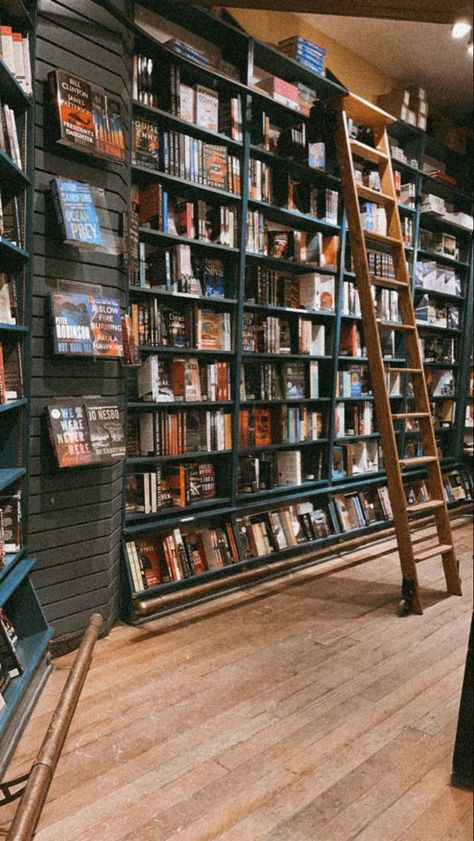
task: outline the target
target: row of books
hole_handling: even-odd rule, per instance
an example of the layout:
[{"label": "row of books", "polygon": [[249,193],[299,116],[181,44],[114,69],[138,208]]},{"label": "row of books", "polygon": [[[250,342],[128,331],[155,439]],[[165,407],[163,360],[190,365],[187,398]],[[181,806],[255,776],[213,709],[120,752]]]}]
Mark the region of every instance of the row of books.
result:
[{"label": "row of books", "polygon": [[303,451],[298,449],[273,451],[239,456],[237,470],[237,494],[247,494],[289,486],[294,487],[321,479],[323,466],[323,454],[320,447],[309,447]]},{"label": "row of books", "polygon": [[127,515],[136,514],[148,514],[171,508],[185,508],[195,503],[214,499],[216,495],[216,488],[218,479],[215,466],[212,462],[189,462],[172,465],[157,466],[155,470],[129,472],[127,479],[126,501],[125,508]]},{"label": "row of books", "polygon": [[335,429],[336,437],[341,437],[367,435],[371,434],[376,431],[374,425],[374,403],[371,401],[361,401],[360,403],[356,402],[347,402],[336,403],[335,408]]},{"label": "row of books", "polygon": [[313,410],[305,406],[278,406],[273,408],[264,407],[260,408],[241,409],[239,415],[239,447],[245,448],[254,446],[258,447],[284,443],[290,444],[317,440],[324,436],[324,424],[322,412]]},{"label": "row of books", "polygon": [[0,715],[6,705],[4,697],[5,691],[13,679],[19,676],[23,673],[24,669],[19,649],[19,638],[15,625],[2,607],[0,610]]},{"label": "row of books", "polygon": [[28,36],[14,30],[11,26],[7,25],[2,21],[0,28],[0,56],[10,72],[27,96],[31,96],[32,92],[32,79],[29,38]]},{"label": "row of books", "polygon": [[205,242],[212,242],[237,248],[238,240],[237,210],[234,206],[210,204],[199,198],[193,201],[172,195],[157,181],[140,188],[137,198],[139,224],[167,234],[180,236]]},{"label": "row of books", "polygon": [[132,330],[137,345],[153,347],[193,348],[201,350],[230,351],[232,346],[231,315],[229,312],[216,311],[189,304],[185,307],[171,306],[162,303],[155,298],[151,301],[132,303],[131,308]]},{"label": "row of books", "polygon": [[17,341],[0,340],[0,404],[3,404],[20,399],[23,395],[23,357],[21,345]]},{"label": "row of books", "polygon": [[180,244],[152,252],[147,254],[145,243],[140,243],[140,257],[139,270],[136,276],[136,285],[143,288],[202,297],[233,297],[229,273],[226,269],[223,261],[218,258],[197,257],[193,252],[190,245]]},{"label": "row of books", "polygon": [[206,401],[215,402],[231,400],[230,365],[222,361],[207,363],[192,357],[184,358],[174,358],[169,361],[161,359],[153,354],[149,354],[145,359],[137,374],[137,398],[147,402],[181,402]]},{"label": "row of books", "polygon": [[309,311],[326,311],[333,312],[335,305],[335,280],[333,276],[314,273],[293,275],[284,273],[259,265],[248,267],[245,286],[246,296],[246,301],[264,305],[279,306],[289,309],[301,309]]},{"label": "row of books", "polygon": [[244,363],[241,374],[240,392],[241,400],[277,400],[318,399],[320,390],[319,365],[318,360],[302,361],[282,361],[277,362],[263,362],[258,365],[248,361]]},{"label": "row of books", "polygon": [[298,181],[289,173],[278,170],[274,171],[270,165],[258,159],[251,158],[249,165],[249,199],[260,201],[294,211],[337,225],[339,216],[339,195],[338,191],[325,187],[319,187],[310,183]]},{"label": "row of books", "polygon": [[211,187],[240,195],[240,183],[241,173],[239,157],[230,153],[225,145],[210,143],[175,130],[160,129],[158,125],[147,120],[135,119],[133,127],[132,165],[145,167],[201,185]]},{"label": "row of books", "polygon": [[338,444],[333,447],[332,462],[332,478],[337,479],[374,472],[376,472],[382,469],[382,456],[378,441],[374,440],[372,441],[356,441],[348,443]]},{"label": "row of books", "polygon": [[[183,525],[156,535],[149,535],[126,541],[125,550],[134,590],[138,592],[170,582],[177,581],[243,561],[257,558],[304,545],[331,536],[335,536],[391,520],[393,515],[387,488],[383,485],[375,488],[330,494],[326,499],[288,504],[255,514],[244,514],[235,518],[235,531],[231,521],[210,527],[192,528]],[[451,470],[443,476],[446,499],[451,503],[473,498],[472,475],[466,470]],[[408,505],[426,500],[428,496],[425,481],[419,481],[406,483],[405,490]]]},{"label": "row of books", "polygon": [[456,340],[452,338],[423,335],[420,339],[422,353],[424,362],[436,362],[455,363],[457,358],[456,351]]},{"label": "row of books", "polygon": [[55,140],[59,143],[82,152],[118,163],[126,163],[126,154],[124,127],[119,98],[109,95],[102,86],[60,69],[55,69],[48,74],[50,95],[56,130]]},{"label": "row of books", "polygon": [[288,319],[276,316],[267,316],[252,312],[244,311],[242,347],[244,352],[289,354],[294,353],[305,353],[317,356],[324,356],[326,351],[326,333],[325,326],[312,320],[299,317],[296,324],[292,325]]},{"label": "row of books", "polygon": [[14,195],[5,200],[2,194],[0,184],[0,240],[3,239],[7,240],[20,248],[24,246],[25,240],[25,227],[24,200],[23,196]]},{"label": "row of books", "polygon": [[134,590],[138,592],[170,582],[177,581],[209,571],[219,569],[239,561],[237,547],[232,529],[232,525],[229,521],[222,526],[218,526],[191,530],[179,527],[158,536],[146,536],[126,541],[125,548]]},{"label": "row of books", "polygon": [[232,418],[230,413],[223,410],[197,410],[191,408],[187,410],[129,413],[127,436],[127,455],[131,457],[138,456],[156,456],[177,455],[192,452],[210,452],[232,449]]},{"label": "row of books", "polygon": [[20,550],[22,545],[22,519],[21,492],[20,491],[9,495],[0,495],[0,569],[4,566],[6,553],[15,553]]},{"label": "row of books", "polygon": [[321,232],[311,232],[279,228],[273,229],[269,228],[263,212],[254,210],[248,210],[247,219],[247,252],[275,258],[289,260],[299,263],[311,263],[320,267],[331,268],[336,268],[339,245],[339,236],[323,236]]},{"label": "row of books", "polygon": [[460,259],[460,245],[454,235],[450,233],[440,232],[435,232],[420,227],[420,248],[424,250],[429,251],[458,260]]},{"label": "row of books", "polygon": [[460,329],[460,312],[458,307],[430,297],[429,294],[423,294],[415,303],[415,317],[418,324],[433,326],[438,328],[451,329]]},{"label": "row of books", "polygon": [[24,134],[24,130],[20,131],[16,121],[15,111],[5,103],[0,102],[0,149],[4,151],[16,165],[20,169],[24,169],[26,165],[25,154],[25,149],[23,148]]},{"label": "row of books", "polygon": [[421,260],[416,262],[415,267],[415,286],[430,291],[438,292],[451,295],[462,295],[462,284],[461,279],[457,272],[434,261]]},{"label": "row of books", "polygon": [[279,154],[287,159],[303,164],[312,169],[325,171],[326,167],[326,146],[323,140],[314,141],[310,139],[306,123],[293,124],[289,126],[278,126],[272,118],[263,108],[253,115],[253,120],[250,128],[252,141],[255,145],[260,146],[265,150]]},{"label": "row of books", "polygon": [[304,84],[300,82],[292,83],[276,76],[267,76],[255,84],[256,88],[271,96],[274,101],[302,114],[308,116],[312,107],[317,99],[315,91]]},{"label": "row of books", "polygon": [[17,281],[15,277],[4,272],[0,272],[0,323],[7,324],[18,324],[18,311],[19,307],[18,296]]}]

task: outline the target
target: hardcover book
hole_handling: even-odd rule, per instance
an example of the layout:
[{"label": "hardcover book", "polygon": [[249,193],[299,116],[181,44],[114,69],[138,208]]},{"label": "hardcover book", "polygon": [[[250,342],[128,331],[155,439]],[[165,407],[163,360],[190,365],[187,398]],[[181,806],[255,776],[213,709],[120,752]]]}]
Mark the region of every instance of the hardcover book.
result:
[{"label": "hardcover book", "polygon": [[136,118],[133,123],[132,164],[147,167],[155,170],[159,170],[160,150],[160,134],[158,125],[151,121]]},{"label": "hardcover book", "polygon": [[46,407],[47,417],[51,442],[60,468],[82,466],[95,463],[107,463],[125,458],[126,452],[124,434],[117,405],[102,398],[73,398],[66,398]]},{"label": "hardcover book", "polygon": [[66,244],[85,249],[99,250],[103,244],[103,238],[90,184],[71,180],[56,176],[50,183],[57,219],[60,226],[63,238]]},{"label": "hardcover book", "polygon": [[97,297],[81,294],[50,293],[50,304],[52,320],[53,352],[57,354],[80,356],[99,356],[111,358],[120,358],[124,355],[121,320],[120,305],[118,300],[105,297]]}]

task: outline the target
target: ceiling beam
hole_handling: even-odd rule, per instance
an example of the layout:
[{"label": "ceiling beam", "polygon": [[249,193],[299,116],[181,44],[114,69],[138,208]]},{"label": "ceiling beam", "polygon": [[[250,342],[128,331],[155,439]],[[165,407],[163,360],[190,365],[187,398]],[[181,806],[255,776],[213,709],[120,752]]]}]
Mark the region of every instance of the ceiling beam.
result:
[{"label": "ceiling beam", "polygon": [[472,20],[472,3],[468,0],[403,0],[216,0],[184,0],[184,3],[208,6],[219,6],[260,10],[299,12],[356,17],[376,18],[450,24],[457,18],[466,17]]}]

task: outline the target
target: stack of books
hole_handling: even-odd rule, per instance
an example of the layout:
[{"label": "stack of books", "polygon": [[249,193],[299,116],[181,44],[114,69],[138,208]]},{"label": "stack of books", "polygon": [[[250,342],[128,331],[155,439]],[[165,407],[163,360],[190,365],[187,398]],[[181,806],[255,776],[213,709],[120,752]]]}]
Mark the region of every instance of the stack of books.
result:
[{"label": "stack of books", "polygon": [[300,36],[293,36],[279,42],[278,46],[281,52],[297,61],[320,75],[325,75],[324,60],[325,60],[326,50],[314,43]]}]

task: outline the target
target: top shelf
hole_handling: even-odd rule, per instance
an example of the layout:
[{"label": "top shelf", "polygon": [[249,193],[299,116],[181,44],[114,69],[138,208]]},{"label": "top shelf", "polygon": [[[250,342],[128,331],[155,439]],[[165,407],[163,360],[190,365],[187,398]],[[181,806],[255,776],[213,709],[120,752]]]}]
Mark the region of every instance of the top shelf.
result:
[{"label": "top shelf", "polygon": [[[0,83],[1,97],[3,101],[16,111],[25,111],[30,107],[31,103],[30,98],[26,95],[21,87],[2,59],[0,57]],[[1,2],[0,9],[1,11]]]},{"label": "top shelf", "polygon": [[33,28],[33,22],[30,14],[25,4],[20,0],[0,0],[0,18],[3,25],[10,25],[19,29],[24,34]]},{"label": "top shelf", "polygon": [[288,81],[300,82],[315,90],[319,97],[323,99],[340,96],[348,93],[347,89],[329,76],[323,76],[312,71],[303,65],[279,51],[277,47],[252,38],[254,53],[254,62],[256,66],[265,70],[276,76],[281,76]]}]

